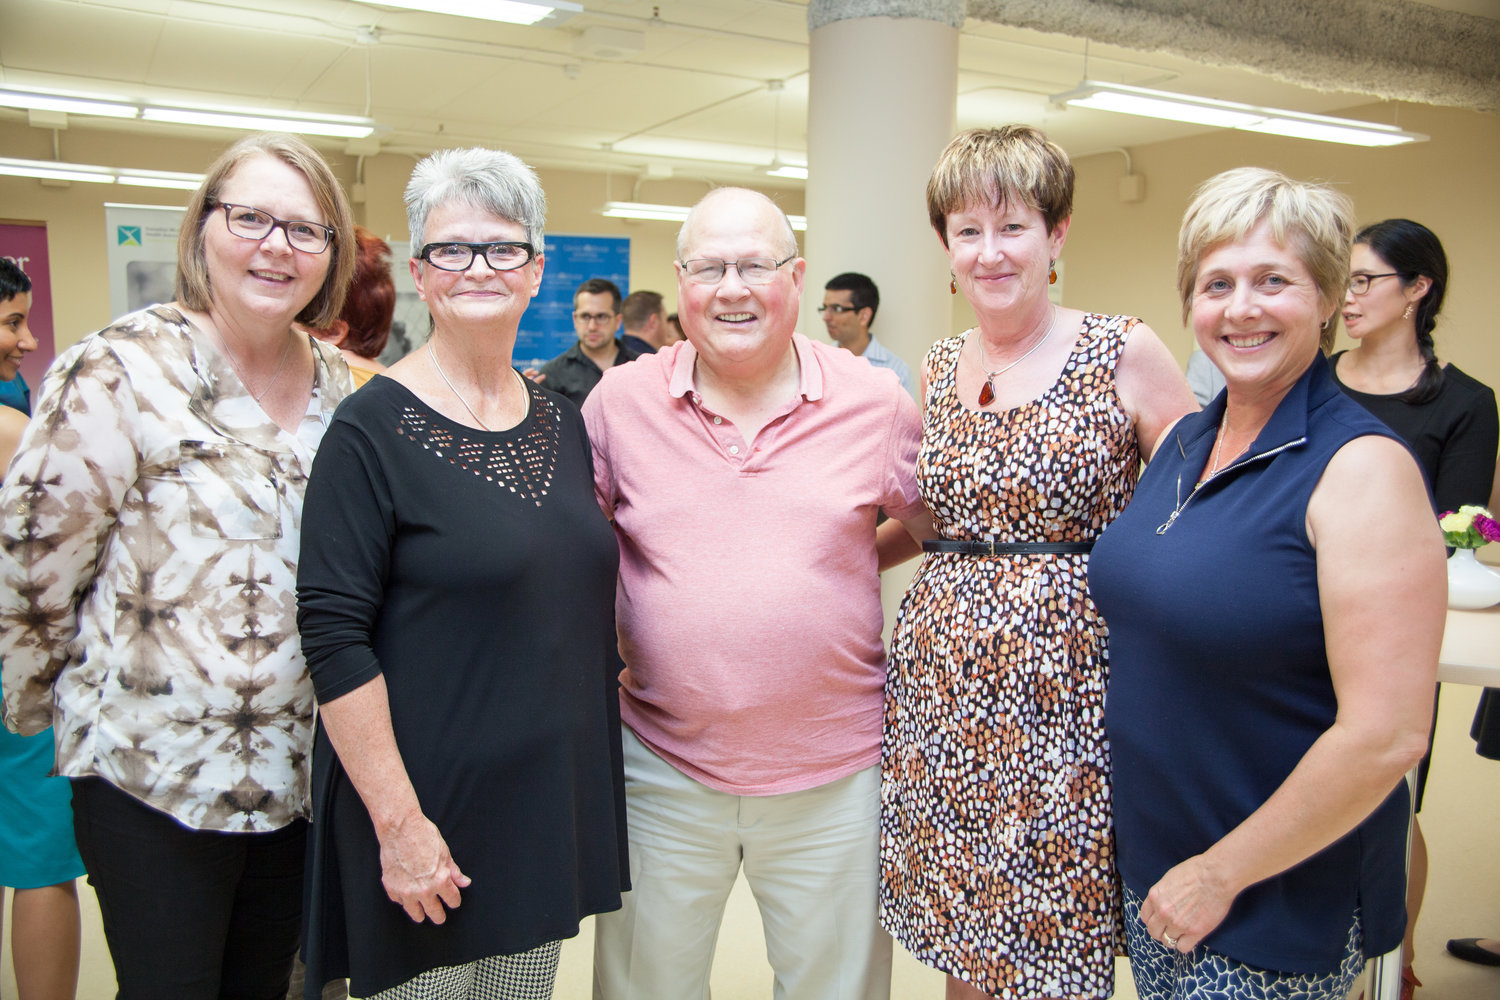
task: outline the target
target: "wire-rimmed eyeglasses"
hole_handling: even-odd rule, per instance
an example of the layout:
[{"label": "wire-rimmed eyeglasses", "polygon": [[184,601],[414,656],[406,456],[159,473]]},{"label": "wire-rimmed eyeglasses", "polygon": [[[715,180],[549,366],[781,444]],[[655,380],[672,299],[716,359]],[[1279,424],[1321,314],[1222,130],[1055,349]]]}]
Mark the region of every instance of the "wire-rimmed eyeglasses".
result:
[{"label": "wire-rimmed eyeglasses", "polygon": [[218,202],[217,207],[224,209],[228,231],[237,237],[253,240],[264,240],[276,228],[282,229],[288,244],[295,249],[312,254],[319,254],[325,251],[333,239],[334,231],[331,227],[307,220],[281,220],[256,207]]},{"label": "wire-rimmed eyeglasses", "polygon": [[496,241],[480,243],[452,242],[430,243],[423,246],[416,257],[438,268],[449,271],[466,271],[471,267],[477,256],[483,256],[488,266],[494,271],[507,271],[520,269],[536,257],[534,246],[528,242],[510,241]]},{"label": "wire-rimmed eyeglasses", "polygon": [[698,258],[679,262],[683,272],[690,282],[709,285],[716,284],[723,279],[729,267],[734,266],[744,284],[762,285],[770,282],[778,269],[796,257],[795,253],[779,261],[769,257],[744,258],[733,261],[705,258]]}]

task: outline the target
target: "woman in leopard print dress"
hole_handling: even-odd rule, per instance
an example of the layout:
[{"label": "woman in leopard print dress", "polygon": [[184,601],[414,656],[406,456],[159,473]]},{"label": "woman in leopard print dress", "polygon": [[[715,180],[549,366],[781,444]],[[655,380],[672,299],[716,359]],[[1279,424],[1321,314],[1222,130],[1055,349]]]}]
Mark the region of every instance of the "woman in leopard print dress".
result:
[{"label": "woman in leopard print dress", "polygon": [[881,846],[883,923],[918,959],[949,974],[947,997],[1102,998],[1113,993],[1114,956],[1121,943],[1102,708],[1107,669],[1106,632],[1085,587],[1088,545],[1129,501],[1140,463],[1165,428],[1195,405],[1175,361],[1152,331],[1134,318],[1081,313],[1049,302],[1048,279],[1070,225],[1073,172],[1065,153],[1034,128],[1013,126],[961,133],[944,152],[927,187],[929,215],[980,325],[934,346],[924,362],[924,434],[917,474],[939,533],[903,601],[893,640],[887,695]]}]

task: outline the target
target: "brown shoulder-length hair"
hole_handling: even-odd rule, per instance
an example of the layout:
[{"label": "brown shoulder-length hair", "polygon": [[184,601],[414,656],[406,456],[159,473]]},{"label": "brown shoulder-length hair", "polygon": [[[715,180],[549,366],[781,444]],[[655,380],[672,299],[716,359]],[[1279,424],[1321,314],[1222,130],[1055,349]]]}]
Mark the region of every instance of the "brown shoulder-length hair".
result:
[{"label": "brown shoulder-length hair", "polygon": [[351,210],[341,186],[320,154],[299,137],[282,133],[258,133],[239,140],[215,161],[187,204],[178,242],[178,263],[174,291],[175,299],[192,310],[207,311],[213,296],[204,253],[206,224],[218,204],[218,196],[226,178],[241,162],[255,155],[273,156],[302,173],[309,183],[325,223],[334,230],[331,244],[325,252],[333,255],[322,287],[294,319],[308,326],[327,327],[338,317],[349,282],[354,272],[357,254]]},{"label": "brown shoulder-length hair", "polygon": [[1074,171],[1067,154],[1040,130],[1020,123],[1000,127],[971,129],[957,135],[942,153],[931,175],[925,192],[930,223],[947,247],[946,216],[969,205],[1022,205],[1042,213],[1048,234],[1072,214]]}]

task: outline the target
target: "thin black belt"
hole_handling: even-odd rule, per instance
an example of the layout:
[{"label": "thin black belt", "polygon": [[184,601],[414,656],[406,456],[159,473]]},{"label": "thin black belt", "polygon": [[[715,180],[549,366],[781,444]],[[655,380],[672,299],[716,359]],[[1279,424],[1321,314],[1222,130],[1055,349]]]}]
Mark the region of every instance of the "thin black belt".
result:
[{"label": "thin black belt", "polygon": [[1020,543],[997,542],[993,540],[963,540],[932,539],[922,541],[923,552],[953,553],[977,556],[989,556],[1019,554],[1087,554],[1092,550],[1094,542]]}]

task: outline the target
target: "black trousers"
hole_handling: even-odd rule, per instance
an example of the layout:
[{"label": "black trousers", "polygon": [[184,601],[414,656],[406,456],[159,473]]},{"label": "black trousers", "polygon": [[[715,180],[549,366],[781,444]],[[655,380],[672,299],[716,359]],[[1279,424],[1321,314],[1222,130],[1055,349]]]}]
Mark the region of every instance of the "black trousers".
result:
[{"label": "black trousers", "polygon": [[75,830],[79,850],[100,905],[105,935],[116,970],[119,1000],[284,1000],[300,932],[301,892],[307,824],[301,820],[272,833],[228,833],[193,830],[97,777],[72,781]]}]

